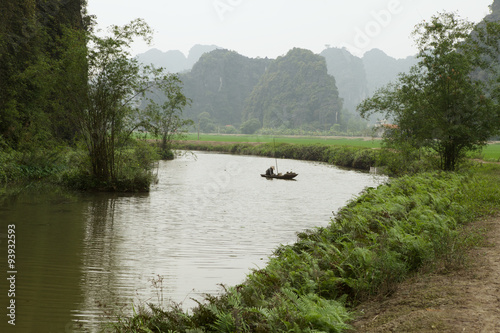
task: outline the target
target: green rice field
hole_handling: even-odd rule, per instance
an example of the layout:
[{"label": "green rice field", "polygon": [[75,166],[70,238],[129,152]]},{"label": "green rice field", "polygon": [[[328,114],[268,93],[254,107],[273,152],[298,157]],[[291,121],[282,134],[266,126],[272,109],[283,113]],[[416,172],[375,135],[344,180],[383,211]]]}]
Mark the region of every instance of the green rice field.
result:
[{"label": "green rice field", "polygon": [[485,148],[483,150],[481,156],[484,160],[489,161],[493,161],[500,162],[500,143],[493,143],[495,144],[490,144]]},{"label": "green rice field", "polygon": [[[231,142],[237,142],[246,143],[250,142],[267,143],[275,141],[277,143],[311,144],[319,143],[329,145],[342,145],[371,148],[380,148],[382,141],[379,139],[373,139],[369,137],[363,138],[329,137],[317,136],[319,137],[293,136],[276,136],[254,135],[231,135],[209,134],[200,134],[200,141]],[[493,161],[500,162],[500,142],[488,144],[478,156],[486,161]],[[187,134],[186,140],[198,141],[198,135],[194,133]]]},{"label": "green rice field", "polygon": [[[330,145],[345,145],[372,148],[380,148],[381,140],[369,138],[363,138],[326,137],[284,136],[247,135],[228,135],[206,134],[200,134],[200,141],[231,142],[236,142],[247,143],[251,142],[264,143],[269,143],[274,141],[277,143],[311,144],[320,143]],[[191,140],[195,141],[199,139],[197,135],[192,133],[187,135],[186,140]]]}]

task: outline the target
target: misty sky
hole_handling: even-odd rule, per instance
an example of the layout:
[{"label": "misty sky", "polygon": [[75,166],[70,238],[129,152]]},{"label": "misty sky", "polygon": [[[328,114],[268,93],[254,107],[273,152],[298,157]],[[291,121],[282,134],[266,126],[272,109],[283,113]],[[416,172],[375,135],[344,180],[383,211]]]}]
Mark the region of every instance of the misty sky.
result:
[{"label": "misty sky", "polygon": [[[103,29],[113,24],[122,25],[136,18],[143,18],[155,31],[153,47],[163,51],[179,50],[186,54],[194,44],[215,45],[232,50],[249,57],[275,57],[286,54],[293,47],[305,48],[317,53],[325,49],[327,45],[334,47],[345,47],[352,53],[358,56],[373,48],[380,48],[389,55],[400,59],[416,53],[410,34],[416,24],[441,11],[452,11],[471,21],[477,22],[489,13],[489,6],[494,0],[354,0],[350,1],[330,0],[88,0],[88,13],[97,16],[98,27]],[[147,51],[150,47],[138,41],[134,46],[133,55]]]}]

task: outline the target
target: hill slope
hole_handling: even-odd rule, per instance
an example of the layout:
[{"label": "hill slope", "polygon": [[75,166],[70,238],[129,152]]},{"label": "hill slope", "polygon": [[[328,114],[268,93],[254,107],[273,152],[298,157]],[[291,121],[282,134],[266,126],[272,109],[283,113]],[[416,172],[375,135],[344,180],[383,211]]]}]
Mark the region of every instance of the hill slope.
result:
[{"label": "hill slope", "polygon": [[245,57],[233,51],[219,49],[203,55],[190,72],[181,75],[181,79],[184,83],[184,94],[192,100],[192,106],[186,110],[185,114],[188,118],[196,120],[201,113],[208,112],[212,120],[219,125],[239,124],[246,100],[265,71],[266,67],[272,62],[268,59],[253,59]]},{"label": "hill slope", "polygon": [[339,95],[334,77],[328,74],[325,59],[308,50],[295,48],[271,63],[269,67],[253,90],[246,104],[243,114],[243,120],[248,120],[254,118],[258,119],[264,127],[275,127],[296,128],[308,124],[314,127],[328,129],[337,122],[337,117],[342,108],[342,102]]}]

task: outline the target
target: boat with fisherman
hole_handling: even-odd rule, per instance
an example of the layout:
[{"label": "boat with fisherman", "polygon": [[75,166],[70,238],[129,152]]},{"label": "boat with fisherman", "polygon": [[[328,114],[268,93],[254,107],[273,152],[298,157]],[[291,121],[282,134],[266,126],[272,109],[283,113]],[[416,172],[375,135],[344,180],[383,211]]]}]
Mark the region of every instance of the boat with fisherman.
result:
[{"label": "boat with fisherman", "polygon": [[273,179],[275,178],[278,179],[284,179],[291,180],[295,178],[298,174],[293,172],[287,172],[283,174],[282,173],[274,174],[261,174],[262,177]]},{"label": "boat with fisherman", "polygon": [[[279,179],[294,180],[294,179],[298,174],[290,171],[283,174],[281,173],[274,173],[275,167],[271,166],[272,167],[268,168],[264,174],[261,174],[261,176],[266,178],[269,179]],[[276,171],[278,171],[277,169],[278,165],[276,155],[275,157],[276,167]],[[274,138],[273,140],[274,156],[275,154],[275,149],[276,151],[275,145]]]}]

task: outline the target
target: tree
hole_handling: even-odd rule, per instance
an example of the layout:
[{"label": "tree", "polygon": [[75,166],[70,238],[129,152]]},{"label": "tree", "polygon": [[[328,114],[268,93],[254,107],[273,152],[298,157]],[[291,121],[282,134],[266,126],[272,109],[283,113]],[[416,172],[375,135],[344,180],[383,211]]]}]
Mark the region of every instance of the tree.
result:
[{"label": "tree", "polygon": [[487,140],[500,130],[500,112],[494,96],[486,93],[484,82],[474,79],[472,73],[477,67],[480,50],[469,43],[473,25],[448,12],[434,16],[429,22],[425,21],[416,26],[414,33],[419,51],[418,57],[419,61],[408,74],[400,74],[398,81],[378,90],[374,96],[363,101],[357,108],[364,118],[375,112],[382,112],[395,123],[396,127],[385,132],[384,136],[387,143],[399,149],[408,147],[412,149],[429,148],[438,153],[440,157],[440,165],[443,170],[455,170],[459,161],[469,151],[478,149],[487,144]]},{"label": "tree", "polygon": [[[162,125],[185,105],[185,97],[181,95],[178,77],[164,74],[163,70],[141,65],[130,55],[130,46],[135,37],[141,37],[147,42],[151,41],[151,28],[143,21],[138,19],[122,27],[114,26],[110,27],[110,35],[101,37],[91,31],[84,37],[88,39],[88,48],[82,48],[79,52],[70,48],[67,59],[79,59],[82,53],[86,54],[88,72],[87,85],[79,85],[68,84],[67,89],[68,96],[73,97],[74,110],[72,117],[78,127],[86,145],[91,166],[91,175],[100,182],[114,182],[119,178],[121,169],[126,167],[122,159],[124,149],[133,132],[141,127],[158,128],[159,132],[165,130]],[[166,102],[162,107],[154,106],[149,107],[151,118],[141,116],[139,108],[141,98],[145,97],[146,93],[162,87],[172,94],[173,99]],[[81,62],[68,60],[69,72],[75,66]],[[146,118],[152,123],[145,123]]]},{"label": "tree", "polygon": [[217,128],[209,112],[203,112],[198,115],[198,130],[204,133],[211,133],[216,132]]},{"label": "tree", "polygon": [[253,118],[244,122],[241,126],[241,128],[240,128],[243,134],[253,134],[258,130],[261,128],[261,124],[259,120],[257,118]]},{"label": "tree", "polygon": [[181,93],[181,82],[178,75],[170,74],[167,81],[157,82],[158,89],[162,94],[163,104],[159,105],[151,99],[149,104],[142,113],[144,128],[156,136],[161,136],[162,140],[160,145],[162,158],[166,159],[174,157],[171,151],[171,145],[174,138],[178,138],[184,134],[186,127],[195,123],[191,120],[186,120],[181,118],[182,112],[184,107],[189,104],[189,100]]}]

